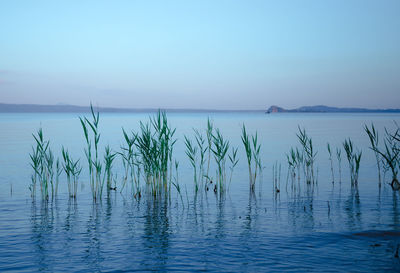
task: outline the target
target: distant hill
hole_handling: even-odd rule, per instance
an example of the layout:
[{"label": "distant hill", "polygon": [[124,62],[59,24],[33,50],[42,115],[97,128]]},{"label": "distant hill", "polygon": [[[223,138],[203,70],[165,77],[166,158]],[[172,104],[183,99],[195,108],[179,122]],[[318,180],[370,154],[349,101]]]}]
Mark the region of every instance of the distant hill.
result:
[{"label": "distant hill", "polygon": [[[90,112],[90,106],[79,106],[63,104],[61,105],[47,105],[25,104],[8,104],[0,103],[0,112],[17,113],[48,113],[52,112],[55,113],[59,112],[61,113],[65,113],[72,112],[70,113],[78,112],[76,113],[85,112]],[[96,111],[105,112],[139,112],[152,111],[156,111],[156,109],[133,109],[115,108],[99,107],[93,106]]]},{"label": "distant hill", "polygon": [[281,107],[276,106],[272,106],[265,112],[268,113],[323,113],[400,113],[400,109],[377,109],[355,108],[344,108],[332,107],[321,105],[317,105],[315,106],[304,106],[294,109],[285,109]]},{"label": "distant hill", "polygon": [[[79,106],[63,104],[55,105],[47,105],[25,104],[10,104],[0,103],[0,113],[81,113],[90,112],[90,106]],[[117,113],[142,113],[155,112],[159,110],[156,108],[121,108],[103,107],[99,107],[93,106],[95,110],[100,112]],[[265,112],[262,110],[226,110],[204,109],[162,109],[168,112],[235,112]]]}]

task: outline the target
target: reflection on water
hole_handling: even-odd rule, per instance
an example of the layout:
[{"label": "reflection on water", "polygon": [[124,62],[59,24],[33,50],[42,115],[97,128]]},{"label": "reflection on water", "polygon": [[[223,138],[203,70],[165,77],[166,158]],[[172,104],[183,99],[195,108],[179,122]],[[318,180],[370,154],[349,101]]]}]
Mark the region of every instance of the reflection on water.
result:
[{"label": "reflection on water", "polygon": [[[358,260],[358,268],[353,268],[348,264],[343,269],[362,271],[382,268],[399,269],[399,262],[395,256],[400,237],[398,193],[383,192],[371,201],[364,199],[357,187],[351,187],[344,192],[339,186],[332,188],[329,193],[330,200],[321,200],[316,186],[305,185],[301,189],[276,195],[272,200],[255,192],[249,192],[246,199],[234,201],[229,194],[221,196],[206,192],[193,195],[189,206],[183,207],[179,200],[169,197],[155,199],[150,196],[138,200],[128,199],[118,193],[113,193],[101,203],[92,203],[89,198],[85,200],[62,199],[51,202],[30,202],[29,232],[28,257],[32,263],[29,268],[36,271],[66,271],[143,270],[172,271],[182,269],[216,271],[221,264],[229,271],[250,271],[268,268],[276,270],[291,269],[307,270],[309,263],[320,271],[338,264],[324,260],[327,255],[334,259],[346,261],[344,255],[349,254],[347,262],[353,259]],[[353,236],[347,237],[345,230],[354,231]],[[364,217],[371,209],[376,213]],[[309,238],[309,231],[317,232]],[[382,228],[387,228],[382,233],[376,231]]]},{"label": "reflection on water", "polygon": [[48,254],[51,250],[52,245],[49,241],[49,235],[53,232],[54,224],[54,204],[48,204],[48,202],[42,202],[38,205],[34,202],[32,202],[31,211],[31,223],[32,235],[31,239],[34,247],[34,251],[37,256],[37,264],[38,270],[43,271],[48,270],[47,258]]},{"label": "reflection on water", "polygon": [[345,203],[345,210],[347,215],[347,219],[346,223],[350,230],[353,230],[362,228],[361,214],[360,205],[360,199],[358,187],[357,185],[351,185],[351,190],[347,199]]}]

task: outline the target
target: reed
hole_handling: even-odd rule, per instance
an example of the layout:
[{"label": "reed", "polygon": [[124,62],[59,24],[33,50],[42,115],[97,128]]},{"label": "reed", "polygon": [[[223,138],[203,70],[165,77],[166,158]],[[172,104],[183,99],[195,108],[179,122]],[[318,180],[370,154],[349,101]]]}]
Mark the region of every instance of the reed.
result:
[{"label": "reed", "polygon": [[176,129],[172,129],[169,124],[167,119],[166,112],[159,110],[157,114],[151,121],[155,130],[157,139],[159,144],[159,151],[160,159],[159,157],[160,165],[161,177],[164,187],[166,188],[168,181],[168,175],[169,165],[172,165],[172,157],[173,147],[177,140],[173,138],[175,133]]},{"label": "reed", "polygon": [[306,167],[304,153],[300,152],[300,151],[296,146],[295,155],[296,160],[297,174],[298,181],[300,184],[301,178],[301,170],[303,170],[304,176],[305,178],[306,176],[306,170],[305,165]]},{"label": "reed", "polygon": [[[101,199],[103,190],[103,186],[104,182],[101,178],[102,165],[99,159],[98,151],[99,147],[100,135],[98,125],[99,127],[99,112],[95,113],[92,105],[90,105],[92,117],[92,121],[90,121],[86,118],[80,118],[80,120],[84,134],[87,146],[84,151],[87,159],[89,170],[89,177],[93,200],[95,201]],[[89,134],[89,130],[91,130],[93,140],[91,139]]]},{"label": "reed", "polygon": [[273,189],[273,193],[276,194],[280,192],[280,188],[281,174],[281,164],[276,161],[273,165],[272,168],[272,173]]},{"label": "reed", "polygon": [[51,149],[49,147],[47,153],[45,153],[45,163],[47,171],[47,179],[50,184],[51,195],[53,199],[54,195],[55,184],[54,177],[55,172],[54,169],[54,165],[55,159]]},{"label": "reed", "polygon": [[170,187],[171,180],[171,176],[168,175],[169,170],[172,170],[172,161],[173,147],[177,140],[173,138],[176,129],[172,129],[168,122],[167,117],[165,112],[158,111],[157,115],[150,119],[150,123],[143,124],[145,123],[140,122],[140,133],[137,134],[137,138],[135,142],[135,145],[138,151],[138,158],[143,170],[146,183],[150,188],[152,194],[155,196],[163,192],[167,192]]},{"label": "reed", "polygon": [[190,163],[192,166],[194,174],[194,177],[193,177],[195,185],[195,191],[197,192],[199,188],[199,184],[197,178],[197,147],[193,145],[192,141],[185,136],[184,135],[186,149],[185,152],[189,159]]},{"label": "reed", "polygon": [[373,123],[371,123],[371,128],[370,128],[366,125],[364,125],[364,129],[366,132],[369,138],[371,146],[370,149],[372,149],[374,152],[377,164],[378,172],[378,178],[379,188],[381,188],[381,160],[380,155],[378,151],[379,138],[378,131],[376,131]]},{"label": "reed", "polygon": [[104,178],[106,181],[107,190],[115,189],[116,188],[115,185],[113,189],[112,185],[113,175],[112,169],[113,165],[113,162],[117,154],[111,151],[111,149],[108,145],[105,147],[104,162]]},{"label": "reed", "polygon": [[80,166],[79,159],[75,161],[70,156],[69,152],[62,147],[62,153],[63,161],[62,166],[67,177],[67,181],[68,187],[69,197],[76,199],[77,195],[78,182],[79,176],[82,170],[82,167]]},{"label": "reed", "polygon": [[335,179],[334,178],[334,173],[333,164],[332,153],[331,148],[329,143],[327,143],[327,149],[328,151],[330,164],[331,170],[332,179],[332,183],[334,183]]},{"label": "reed", "polygon": [[60,176],[63,171],[63,168],[61,163],[60,162],[59,158],[57,158],[56,163],[56,173],[55,190],[55,195],[56,197],[58,193],[59,179]]},{"label": "reed", "polygon": [[258,143],[258,138],[257,133],[256,131],[255,135],[250,136],[247,132],[244,124],[243,123],[242,130],[242,134],[241,139],[244,146],[248,165],[249,177],[249,185],[251,190],[254,190],[258,172],[262,171],[261,170],[261,161],[260,154],[261,144]]},{"label": "reed", "polygon": [[296,174],[296,172],[298,164],[296,155],[296,151],[295,151],[292,146],[288,154],[286,154],[287,161],[288,165],[288,170],[287,181],[285,182],[288,182],[289,176],[290,176],[292,184],[295,182]]},{"label": "reed", "polygon": [[37,182],[40,178],[41,172],[40,153],[40,151],[37,145],[36,144],[36,148],[32,147],[32,153],[29,154],[31,162],[30,163],[31,166],[34,172],[31,176],[31,184],[29,185],[29,189],[31,193],[31,196],[34,197],[36,196],[36,188]]},{"label": "reed", "polygon": [[179,162],[175,160],[174,164],[175,166],[175,174],[174,181],[172,181],[172,184],[175,188],[177,192],[180,197],[181,201],[184,207],[184,204],[182,192],[181,187],[179,183],[178,170],[179,166]]},{"label": "reed", "polygon": [[231,183],[234,169],[238,163],[239,161],[238,157],[237,159],[237,154],[238,148],[236,148],[232,147],[231,152],[230,156],[229,154],[228,156],[230,163],[230,167],[229,167],[231,172],[230,173],[229,184]]},{"label": "reed", "polygon": [[69,195],[70,197],[74,194],[72,194],[71,181],[71,160],[70,160],[68,151],[65,150],[63,146],[62,149],[63,165],[62,165],[67,178],[67,183]]},{"label": "reed", "polygon": [[143,124],[141,121],[140,126],[141,130],[135,143],[136,146],[140,155],[142,165],[145,179],[147,185],[152,185],[153,180],[152,178],[156,176],[157,166],[158,168],[158,162],[155,162],[158,156],[157,151],[156,143],[153,139],[152,133],[149,124]]},{"label": "reed", "polygon": [[213,141],[212,135],[213,137],[213,124],[210,120],[210,118],[208,118],[207,123],[207,128],[206,132],[207,144],[208,157],[207,164],[207,171],[205,176],[208,180],[208,182],[210,181],[209,174],[210,165],[212,148],[213,143],[212,139]]},{"label": "reed", "polygon": [[225,191],[226,177],[226,156],[229,149],[229,142],[223,138],[222,134],[221,134],[219,129],[216,129],[215,132],[212,137],[213,137],[213,145],[212,150],[217,167],[217,171],[216,175],[217,179],[216,184],[221,194]]},{"label": "reed", "polygon": [[302,147],[302,155],[304,156],[303,165],[305,171],[306,181],[307,184],[316,183],[314,168],[315,159],[316,159],[317,152],[314,151],[313,146],[312,140],[307,134],[304,128],[303,131],[300,126],[298,127],[299,131],[297,135],[299,141]]},{"label": "reed", "polygon": [[341,168],[341,162],[342,158],[341,157],[341,153],[342,151],[340,147],[339,147],[337,148],[336,149],[336,155],[338,163],[339,177],[339,182],[341,182],[342,173]]},{"label": "reed", "polygon": [[195,133],[195,138],[197,145],[199,153],[199,176],[198,180],[200,185],[202,186],[203,184],[203,179],[205,175],[204,170],[204,166],[206,159],[206,153],[208,148],[206,145],[205,141],[206,141],[203,136],[197,129],[193,129]]},{"label": "reed", "polygon": [[51,190],[51,196],[54,197],[54,156],[49,146],[49,141],[44,139],[42,127],[37,131],[37,135],[33,134],[36,144],[35,148],[32,147],[32,152],[30,155],[31,163],[34,173],[31,178],[32,181],[30,187],[32,197],[36,197],[36,185],[39,180],[40,185],[41,195],[43,200],[48,200]]},{"label": "reed", "polygon": [[358,184],[358,177],[360,164],[362,153],[361,151],[356,151],[353,147],[353,143],[350,138],[349,139],[344,141],[343,145],[349,165],[351,181],[351,184],[357,186]]},{"label": "reed", "polygon": [[400,184],[398,180],[398,175],[400,163],[400,155],[399,157],[400,151],[400,131],[399,127],[394,133],[389,132],[385,127],[385,131],[386,137],[385,135],[384,143],[385,149],[380,149],[377,147],[374,148],[374,151],[380,154],[383,160],[384,165],[383,166],[385,170],[390,170],[392,174],[392,180],[390,184],[393,190],[396,191],[400,189]]},{"label": "reed", "polygon": [[123,128],[122,129],[124,138],[126,146],[121,146],[121,152],[117,153],[122,157],[122,161],[124,170],[123,183],[122,182],[121,192],[122,192],[127,183],[129,177],[131,182],[133,192],[136,187],[136,192],[133,194],[139,194],[140,190],[140,187],[134,185],[139,185],[138,177],[136,177],[135,166],[139,166],[138,165],[135,160],[137,156],[134,151],[135,143],[137,136],[136,134],[132,133],[132,136],[129,136]]}]

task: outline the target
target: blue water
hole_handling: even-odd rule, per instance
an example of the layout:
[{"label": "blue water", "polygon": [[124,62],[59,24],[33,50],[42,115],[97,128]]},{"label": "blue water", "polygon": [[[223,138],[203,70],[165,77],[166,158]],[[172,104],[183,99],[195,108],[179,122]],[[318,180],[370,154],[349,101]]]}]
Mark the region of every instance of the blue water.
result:
[{"label": "blue water", "polygon": [[[179,162],[179,181],[185,189],[182,200],[174,189],[170,198],[156,199],[145,195],[139,201],[133,198],[128,190],[113,192],[98,203],[92,203],[86,167],[81,175],[77,200],[68,199],[65,176],[61,175],[58,199],[42,202],[39,196],[32,200],[28,187],[32,171],[29,165],[29,153],[34,142],[32,134],[41,126],[46,138],[50,139],[53,151],[60,157],[61,145],[67,147],[74,156],[85,163],[83,149],[85,144],[78,117],[85,114],[0,114],[0,271],[28,272],[37,271],[59,272],[64,271],[82,272],[105,271],[181,271],[264,272],[268,271],[361,272],[400,271],[400,260],[395,255],[400,242],[399,195],[385,183],[381,191],[378,190],[378,176],[374,154],[369,148],[369,142],[362,125],[373,122],[383,138],[383,127],[395,129],[393,121],[400,122],[400,114],[287,114],[267,115],[260,113],[171,113],[168,117],[172,125],[177,128],[174,156]],[[192,170],[184,152],[183,135],[193,136],[192,128],[205,129],[208,116],[233,146],[239,147],[239,165],[235,168],[230,188],[224,196],[215,195],[213,191],[194,193]],[[298,125],[306,129],[317,149],[318,185],[312,188],[301,182],[301,188],[295,191],[286,186],[287,163],[285,154],[297,144],[296,134]],[[102,114],[100,124],[102,147],[108,144],[116,151],[124,143],[121,129],[138,131],[140,121],[147,121],[150,113],[136,114]],[[341,180],[339,176],[337,161],[334,157],[335,183],[332,183],[326,143],[335,148],[340,146],[346,137],[351,137],[357,147],[363,151],[358,190],[350,186],[348,166],[343,153]],[[251,133],[258,132],[262,145],[263,172],[253,193],[249,192],[247,168],[240,135],[243,122]],[[276,195],[272,189],[272,166],[276,161],[282,165],[280,193]],[[117,160],[115,168],[119,188],[122,175],[122,164]],[[389,172],[384,181],[389,182]]]}]

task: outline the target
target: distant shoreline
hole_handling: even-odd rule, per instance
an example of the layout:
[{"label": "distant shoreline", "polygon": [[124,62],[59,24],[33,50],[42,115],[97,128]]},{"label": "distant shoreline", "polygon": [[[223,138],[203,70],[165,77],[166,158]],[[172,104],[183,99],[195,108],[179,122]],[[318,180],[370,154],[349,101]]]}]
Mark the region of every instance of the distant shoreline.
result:
[{"label": "distant shoreline", "polygon": [[[8,104],[0,103],[0,113],[83,113],[90,112],[90,106],[62,105],[48,105],[26,104]],[[164,110],[171,113],[232,113],[236,112],[241,113],[264,113],[266,110],[229,110],[207,109],[185,109],[163,108],[126,108],[106,107],[102,107],[92,106],[97,111],[105,113],[143,113],[156,112],[159,110]]]},{"label": "distant shoreline", "polygon": [[[272,106],[265,110],[231,110],[209,109],[192,109],[188,108],[184,109],[174,108],[162,108],[160,109],[170,113],[263,113],[267,114],[286,113],[400,113],[400,109],[377,109],[355,108],[342,108],[319,105],[317,106],[305,106],[294,109],[286,109],[276,106]],[[50,105],[28,104],[10,104],[0,103],[0,113],[85,113],[90,112],[90,106],[62,105]],[[106,107],[99,107],[93,106],[95,110],[104,113],[148,113],[157,112],[159,108],[128,108]]]},{"label": "distant shoreline", "polygon": [[314,106],[303,106],[299,108],[293,109],[285,109],[281,107],[277,106],[271,106],[266,112],[267,114],[282,113],[400,113],[400,109],[378,109],[356,108],[347,108],[331,107],[323,105],[318,105]]}]

